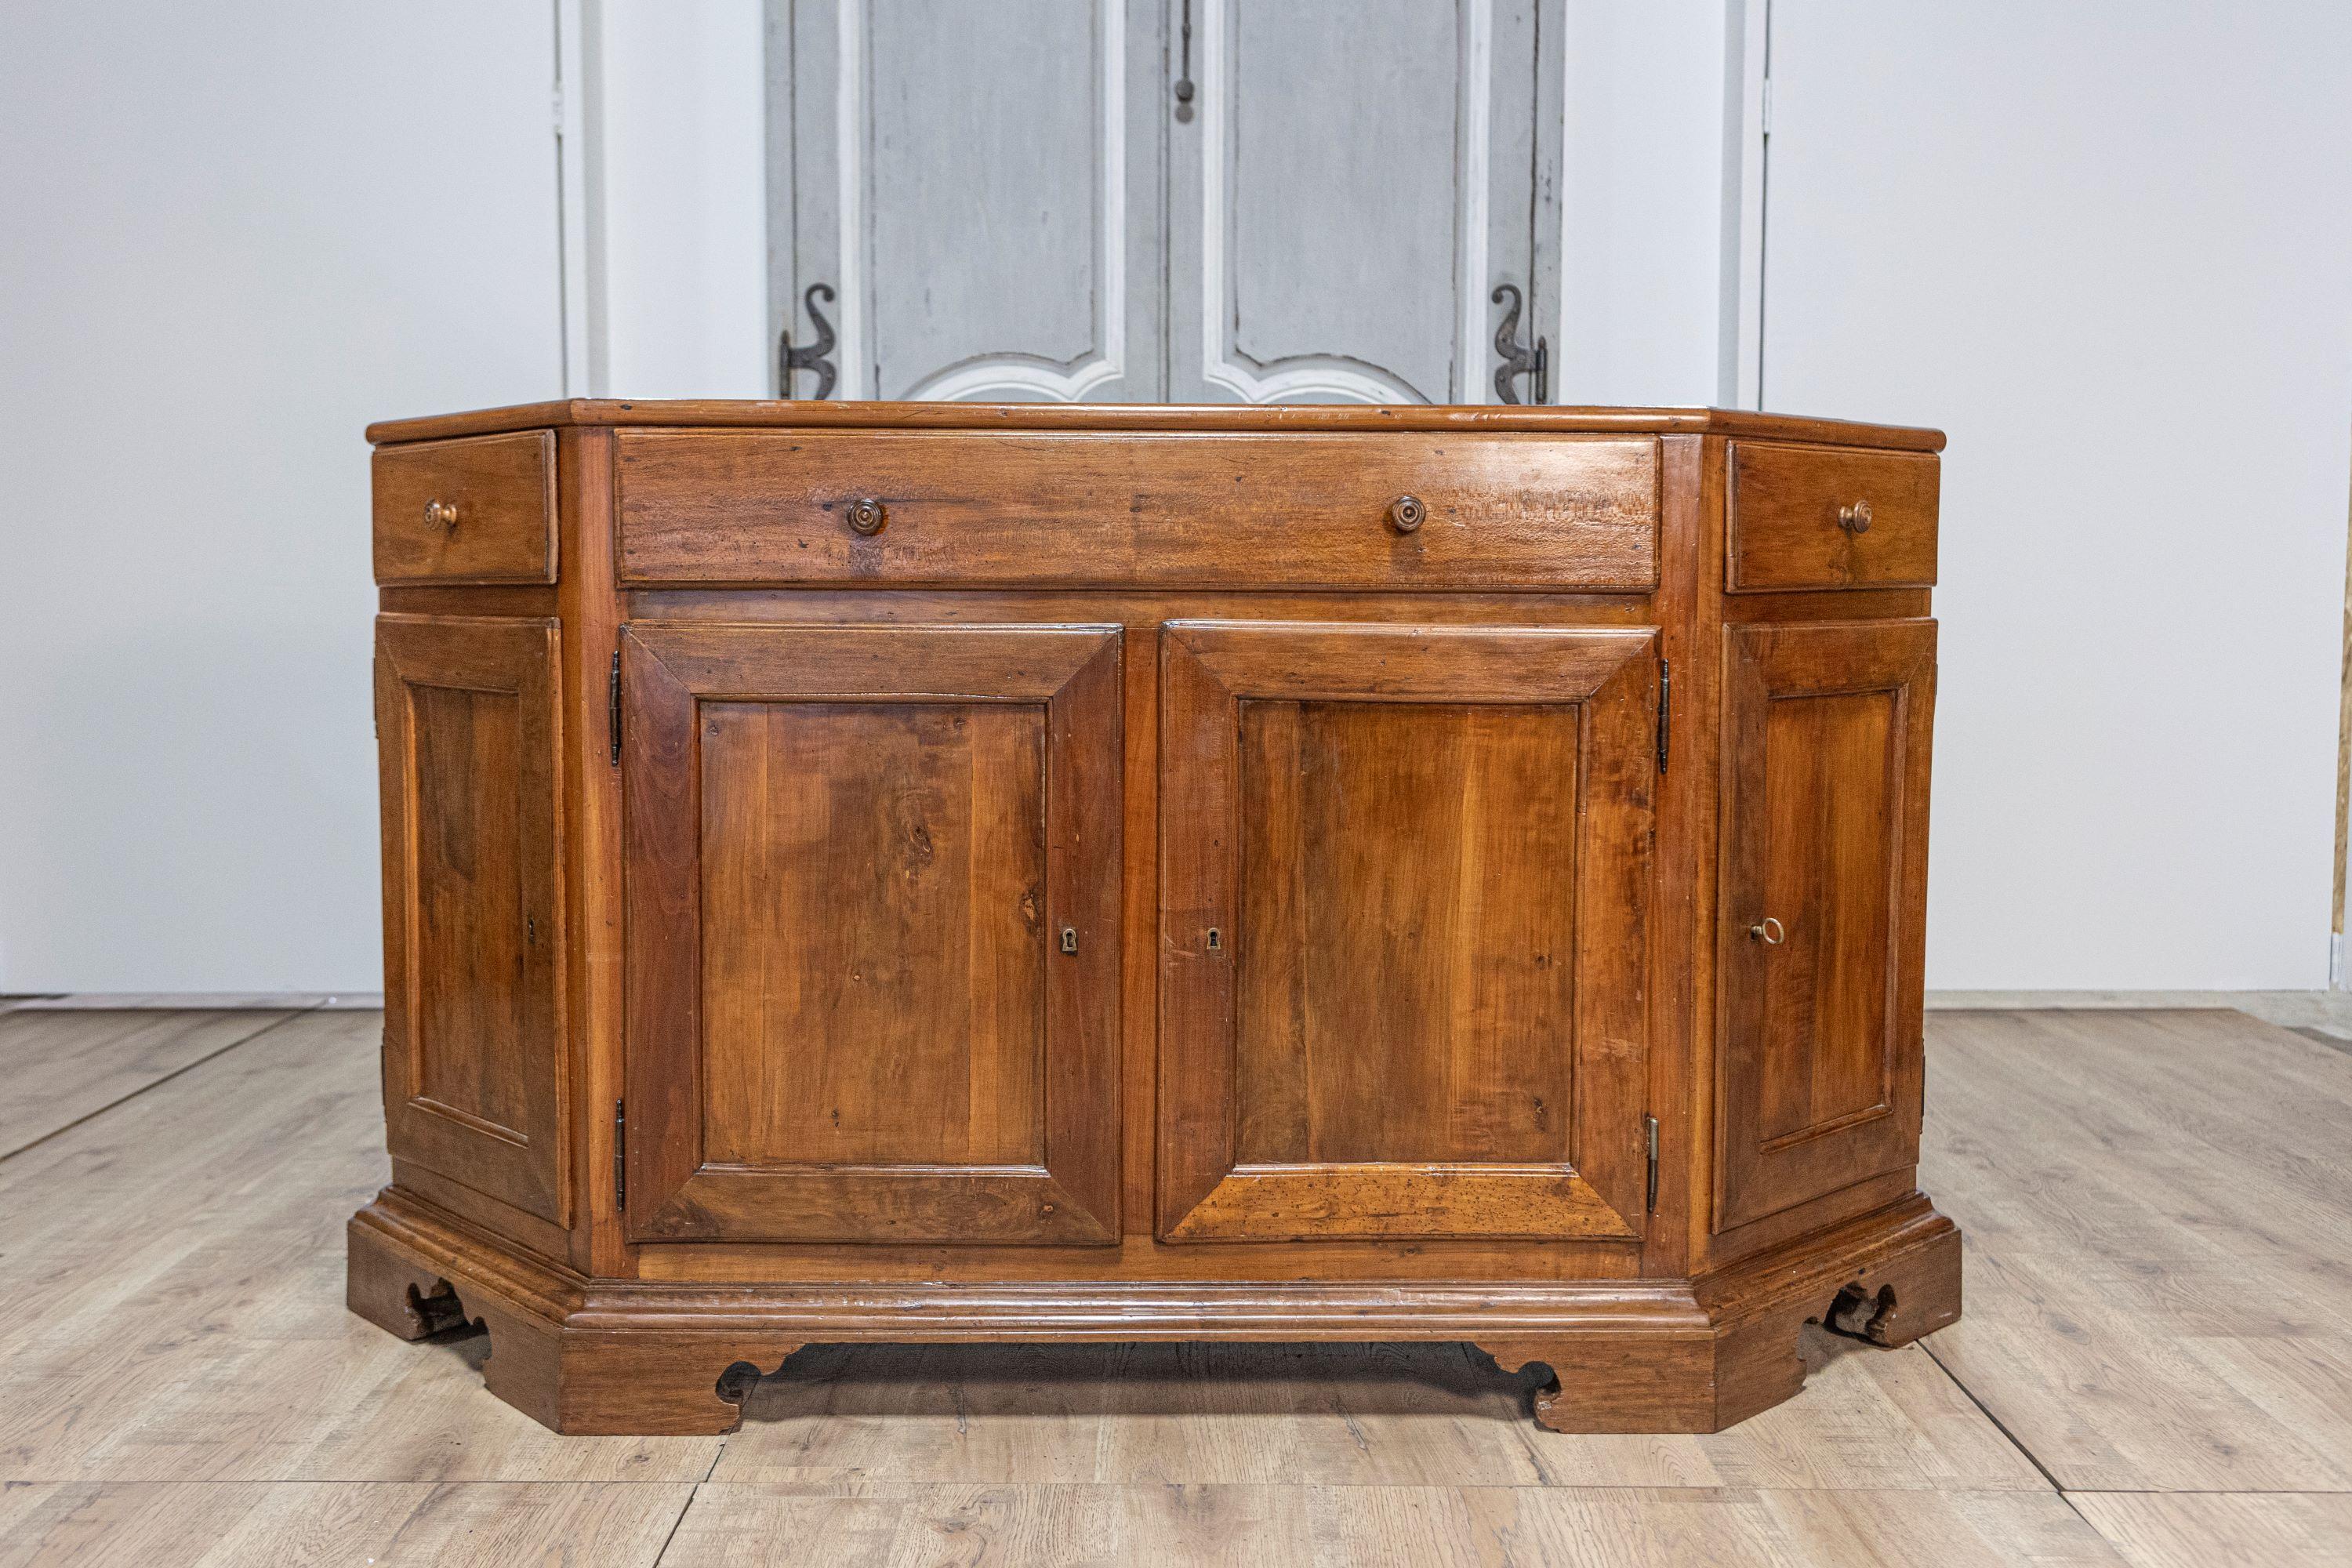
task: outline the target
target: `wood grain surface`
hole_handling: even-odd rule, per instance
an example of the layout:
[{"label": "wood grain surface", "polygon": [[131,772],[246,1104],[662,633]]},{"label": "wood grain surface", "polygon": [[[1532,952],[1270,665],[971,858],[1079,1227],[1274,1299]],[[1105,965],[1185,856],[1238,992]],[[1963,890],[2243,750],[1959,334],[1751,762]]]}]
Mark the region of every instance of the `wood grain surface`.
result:
[{"label": "wood grain surface", "polygon": [[[616,437],[620,576],[628,584],[837,583],[1288,586],[1322,590],[1446,588],[1644,590],[1656,583],[1657,447],[1652,439],[1479,435],[1200,433],[1189,435],[886,433],[621,430]],[[872,532],[851,527],[850,508],[866,500],[884,509]],[[1392,524],[1390,508],[1410,496],[1423,508],[1409,531]]]}]

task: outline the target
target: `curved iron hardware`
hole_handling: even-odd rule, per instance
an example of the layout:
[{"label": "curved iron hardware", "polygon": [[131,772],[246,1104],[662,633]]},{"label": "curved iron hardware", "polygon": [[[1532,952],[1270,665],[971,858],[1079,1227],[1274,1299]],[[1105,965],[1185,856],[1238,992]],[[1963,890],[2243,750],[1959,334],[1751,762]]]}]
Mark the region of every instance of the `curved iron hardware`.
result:
[{"label": "curved iron hardware", "polygon": [[1536,336],[1531,348],[1522,347],[1517,340],[1523,302],[1522,292],[1515,284],[1498,284],[1490,297],[1495,303],[1508,303],[1494,341],[1500,361],[1494,373],[1494,384],[1499,402],[1515,405],[1521,401],[1511,382],[1523,374],[1532,377],[1533,402],[1539,405],[1548,401],[1548,342],[1544,337]]},{"label": "curved iron hardware", "polygon": [[815,400],[829,398],[837,380],[836,370],[829,356],[836,344],[833,327],[817,307],[818,297],[831,301],[836,295],[833,287],[821,283],[811,285],[804,294],[805,306],[817,329],[815,342],[803,347],[793,345],[788,325],[781,335],[779,353],[779,395],[786,399],[793,398],[793,376],[799,370],[814,370],[819,376]]},{"label": "curved iron hardware", "polygon": [[1195,95],[1195,85],[1192,79],[1191,66],[1192,26],[1191,0],[1183,0],[1181,28],[1181,52],[1179,80],[1174,84],[1173,94],[1176,100],[1175,118],[1181,122],[1189,122],[1193,117],[1192,104]]}]

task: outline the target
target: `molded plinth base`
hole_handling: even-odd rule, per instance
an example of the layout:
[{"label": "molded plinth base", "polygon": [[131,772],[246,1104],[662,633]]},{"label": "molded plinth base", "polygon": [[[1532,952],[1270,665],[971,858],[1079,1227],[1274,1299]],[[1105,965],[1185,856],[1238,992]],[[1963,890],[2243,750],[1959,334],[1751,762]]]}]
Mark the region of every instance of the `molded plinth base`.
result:
[{"label": "molded plinth base", "polygon": [[1796,1394],[1805,1377],[1797,1334],[1809,1321],[1885,1345],[1903,1344],[1958,1318],[1960,1301],[1959,1232],[1921,1197],[1797,1241],[1693,1282],[1232,1284],[1191,1282],[703,1286],[585,1279],[508,1247],[390,1188],[349,1226],[349,1301],[352,1311],[407,1340],[472,1320],[491,1338],[484,1380],[493,1394],[566,1434],[689,1435],[732,1431],[755,1378],[806,1342],[1024,1341],[1470,1341],[1508,1369],[1542,1362],[1555,1377],[1534,1399],[1538,1421],[1560,1432],[1702,1433],[1719,1430]]}]

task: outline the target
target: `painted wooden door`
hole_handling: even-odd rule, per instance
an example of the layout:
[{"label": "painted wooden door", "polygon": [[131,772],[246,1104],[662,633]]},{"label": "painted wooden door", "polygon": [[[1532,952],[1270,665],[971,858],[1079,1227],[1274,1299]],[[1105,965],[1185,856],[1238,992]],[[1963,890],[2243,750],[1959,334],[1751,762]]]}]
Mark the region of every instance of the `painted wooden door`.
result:
[{"label": "painted wooden door", "polygon": [[990,0],[985,5],[924,0],[768,0],[771,328],[838,374],[801,370],[783,395],[923,400],[1150,402],[1160,398],[1160,0]]},{"label": "painted wooden door", "polygon": [[378,618],[375,687],[383,809],[385,971],[384,1089],[390,1153],[560,1226],[570,1223],[569,1169],[563,1155],[566,1089],[560,792],[559,624],[553,620],[387,615]]},{"label": "painted wooden door", "polygon": [[1725,631],[1726,731],[1719,915],[1718,1149],[1716,1229],[1729,1229],[1916,1161],[1922,1103],[1922,990],[1928,769],[1935,665],[1932,621],[1733,626]]},{"label": "painted wooden door", "polygon": [[1646,1196],[1643,1083],[1649,1042],[1645,993],[1659,666],[1650,630],[1198,622],[1170,623],[1161,640],[1161,992],[1159,1235],[1171,1241],[1364,1237],[1632,1237],[1642,1232]]},{"label": "painted wooden door", "polygon": [[1116,1239],[1120,798],[1119,631],[1103,626],[639,625],[623,634],[625,955],[626,1223],[632,1237],[779,1241],[1105,1242]]},{"label": "painted wooden door", "polygon": [[[1533,360],[1538,321],[1557,314],[1559,0],[1003,0],[983,6],[928,0],[769,0],[771,327],[805,367],[778,376],[786,395],[905,399],[1466,403],[1542,400]],[[1521,372],[1497,385],[1498,334],[1507,334]]]},{"label": "painted wooden door", "polygon": [[1239,0],[1189,0],[1195,114],[1169,128],[1169,399],[1181,403],[1467,403],[1544,401],[1528,375],[1496,388],[1497,333],[1507,326],[1522,350],[1532,344],[1542,313],[1556,312],[1558,94],[1556,7],[1531,0],[1330,0],[1271,5]]}]

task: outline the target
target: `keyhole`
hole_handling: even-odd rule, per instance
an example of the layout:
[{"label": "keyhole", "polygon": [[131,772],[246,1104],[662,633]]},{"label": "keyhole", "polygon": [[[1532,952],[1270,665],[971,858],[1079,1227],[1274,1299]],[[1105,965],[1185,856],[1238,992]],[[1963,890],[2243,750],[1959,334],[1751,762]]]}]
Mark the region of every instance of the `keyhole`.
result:
[{"label": "keyhole", "polygon": [[1206,948],[1211,951],[1219,951],[1222,947],[1222,935],[1220,928],[1208,928],[1206,934]]}]

